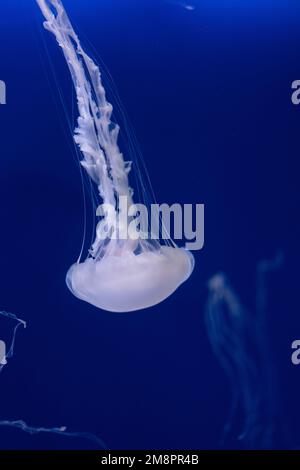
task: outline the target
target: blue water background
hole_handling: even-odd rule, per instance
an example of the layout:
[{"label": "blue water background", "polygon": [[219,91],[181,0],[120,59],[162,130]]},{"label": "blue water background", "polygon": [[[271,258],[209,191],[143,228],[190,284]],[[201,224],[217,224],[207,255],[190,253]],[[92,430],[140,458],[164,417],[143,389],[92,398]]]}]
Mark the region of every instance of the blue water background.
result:
[{"label": "blue water background", "polygon": [[[109,69],[136,132],[158,202],[205,203],[205,248],[195,253],[196,265],[192,277],[172,296],[152,309],[121,315],[101,311],[72,297],[65,284],[65,272],[78,257],[82,236],[82,197],[80,176],[72,148],[72,141],[51,68],[51,62],[72,123],[72,89],[69,74],[55,40],[41,26],[42,16],[33,0],[2,0],[0,20],[0,78],[7,83],[7,105],[0,107],[1,158],[0,163],[1,265],[0,308],[13,312],[28,322],[28,330],[19,332],[14,358],[0,376],[0,419],[24,419],[28,424],[48,427],[66,425],[72,430],[93,432],[101,437],[111,449],[217,448],[230,403],[230,390],[226,377],[212,353],[206,334],[203,313],[207,295],[206,284],[209,277],[219,270],[225,271],[249,310],[254,308],[256,265],[260,259],[272,257],[279,251],[284,252],[285,264],[271,279],[268,318],[272,362],[276,365],[280,381],[280,402],[281,424],[291,430],[287,441],[276,445],[293,448],[299,445],[299,409],[300,369],[290,363],[291,342],[300,337],[299,306],[299,201],[300,109],[291,104],[291,81],[300,78],[300,6],[298,1],[189,0],[195,10],[187,10],[183,4],[158,0],[65,0],[64,4],[87,50],[92,52],[91,43]],[[58,438],[25,436],[19,431],[2,430],[0,448],[44,448],[85,447],[86,441],[72,442]]]}]

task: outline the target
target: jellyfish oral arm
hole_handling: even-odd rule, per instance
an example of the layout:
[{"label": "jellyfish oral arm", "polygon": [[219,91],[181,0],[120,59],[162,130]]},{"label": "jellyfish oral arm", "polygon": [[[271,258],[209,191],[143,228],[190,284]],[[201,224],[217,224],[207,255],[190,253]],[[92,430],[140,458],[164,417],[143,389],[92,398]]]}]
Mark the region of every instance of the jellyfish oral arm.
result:
[{"label": "jellyfish oral arm", "polygon": [[[178,286],[188,278],[192,271],[194,263],[192,255],[185,250],[174,247],[156,245],[155,251],[151,245],[140,240],[117,237],[102,239],[96,230],[96,236],[90,251],[90,256],[83,262],[74,264],[67,273],[66,281],[69,288],[75,296],[96,306],[111,311],[130,311],[148,307],[159,303],[176,290]],[[125,162],[118,145],[119,126],[111,121],[113,107],[107,100],[99,68],[84,51],[66,13],[61,0],[36,0],[46,20],[44,25],[55,37],[62,50],[70,71],[76,94],[79,114],[77,127],[75,130],[74,139],[83,156],[81,163],[92,180],[97,184],[100,196],[103,202],[113,208],[113,214],[105,213],[103,217],[108,226],[112,228],[112,232],[118,233],[120,228],[113,222],[120,219],[114,215],[121,210],[119,202],[121,196],[127,198],[127,207],[131,206],[133,192],[129,185],[128,176],[131,167],[130,162]]]},{"label": "jellyfish oral arm", "polygon": [[[71,74],[76,92],[79,113],[78,126],[75,130],[74,138],[84,157],[82,164],[92,179],[98,184],[100,193],[104,203],[115,204],[114,194],[130,196],[130,189],[128,183],[128,173],[131,167],[123,159],[117,143],[119,126],[111,121],[111,117],[113,109],[112,105],[107,101],[105,91],[101,81],[101,74],[99,68],[87,55],[83,50],[76,34],[73,29],[71,24],[60,0],[36,0],[46,19],[44,23],[45,28],[54,34],[59,45],[62,49]],[[56,17],[52,10],[51,5],[56,11]]]},{"label": "jellyfish oral arm", "polygon": [[[132,192],[128,182],[128,174],[131,167],[130,162],[125,162],[117,142],[119,130],[119,126],[111,121],[113,106],[107,101],[105,91],[101,81],[101,73],[98,67],[84,51],[60,0],[36,0],[45,18],[44,27],[53,34],[62,50],[70,71],[76,93],[79,115],[77,128],[75,129],[74,140],[79,147],[83,157],[81,164],[98,187],[99,193],[103,203],[116,208],[119,195],[127,197],[129,206],[132,202]],[[97,256],[97,252],[101,243],[96,237],[91,252],[93,256]],[[111,226],[111,219],[107,224]]]}]

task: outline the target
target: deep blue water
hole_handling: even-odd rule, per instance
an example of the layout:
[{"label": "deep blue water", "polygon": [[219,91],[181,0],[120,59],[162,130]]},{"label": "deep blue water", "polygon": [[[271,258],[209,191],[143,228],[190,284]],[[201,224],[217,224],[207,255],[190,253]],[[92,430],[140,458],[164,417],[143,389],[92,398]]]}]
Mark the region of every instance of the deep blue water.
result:
[{"label": "deep blue water", "polygon": [[[7,105],[0,107],[1,161],[0,165],[1,261],[0,308],[14,313],[28,322],[28,329],[19,332],[14,357],[0,375],[0,419],[23,419],[29,424],[47,427],[67,425],[70,430],[92,432],[101,437],[110,449],[188,449],[217,448],[230,403],[230,390],[227,379],[212,352],[206,333],[203,313],[207,295],[206,282],[219,269],[226,273],[248,309],[253,309],[255,293],[255,269],[259,260],[272,257],[279,251],[284,254],[284,265],[271,279],[269,289],[268,330],[271,342],[270,359],[277,369],[280,385],[280,425],[288,430],[275,446],[293,448],[300,446],[299,423],[300,368],[291,364],[291,341],[300,338],[299,306],[299,162],[300,108],[293,105],[290,98],[292,81],[300,78],[300,6],[297,0],[190,0],[193,10],[185,9],[183,3],[160,0],[64,0],[64,4],[87,50],[95,49],[109,70],[138,137],[158,202],[205,203],[205,248],[195,253],[196,265],[192,277],[172,296],[156,307],[128,314],[113,314],[99,310],[74,298],[65,286],[65,272],[77,258],[82,240],[82,197],[80,177],[66,117],[59,99],[60,91],[66,104],[66,112],[72,124],[72,89],[69,74],[61,54],[52,36],[41,27],[42,17],[34,0],[2,0],[0,20],[0,78],[7,84]],[[88,443],[47,436],[29,436],[15,430],[1,429],[1,448],[83,448]]]}]

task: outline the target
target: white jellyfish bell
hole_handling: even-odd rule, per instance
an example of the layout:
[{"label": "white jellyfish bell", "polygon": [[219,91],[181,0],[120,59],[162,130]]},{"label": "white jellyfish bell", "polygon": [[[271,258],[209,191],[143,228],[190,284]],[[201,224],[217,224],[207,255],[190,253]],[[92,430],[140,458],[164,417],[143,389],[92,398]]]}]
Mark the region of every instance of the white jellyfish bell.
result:
[{"label": "white jellyfish bell", "polygon": [[[100,227],[107,226],[106,236],[103,236],[103,230],[97,230],[95,239],[87,258],[72,265],[67,274],[66,281],[69,288],[76,297],[104,310],[115,312],[128,312],[149,307],[159,303],[172,294],[191,274],[194,264],[194,259],[190,252],[182,248],[178,248],[174,243],[161,245],[158,241],[149,241],[143,237],[119,236],[121,229],[119,221],[125,219],[128,224],[134,221],[135,215],[129,216],[127,209],[133,204],[132,191],[128,182],[129,164],[125,162],[118,146],[119,126],[111,121],[113,108],[106,98],[99,68],[84,51],[60,0],[36,0],[46,20],[44,24],[45,28],[54,34],[58,43],[62,50],[71,74],[76,93],[79,114],[78,126],[75,130],[74,140],[79,147],[83,157],[81,164],[97,187],[104,206],[112,207],[114,211],[104,211]],[[126,198],[127,204],[125,210],[120,203],[121,198]]]}]

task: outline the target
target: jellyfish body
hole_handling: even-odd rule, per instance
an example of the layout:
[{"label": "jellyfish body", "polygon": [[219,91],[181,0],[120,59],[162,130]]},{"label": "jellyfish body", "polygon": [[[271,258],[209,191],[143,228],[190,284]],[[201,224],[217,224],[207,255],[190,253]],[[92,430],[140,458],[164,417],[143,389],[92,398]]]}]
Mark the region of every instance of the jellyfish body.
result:
[{"label": "jellyfish body", "polygon": [[[78,125],[75,131],[74,140],[79,147],[83,156],[81,163],[90,177],[97,186],[103,203],[113,208],[114,214],[108,213],[103,214],[104,222],[111,228],[105,239],[97,233],[88,257],[85,261],[75,263],[69,270],[66,277],[67,286],[75,296],[105,310],[116,312],[124,312],[138,310],[157,304],[173,293],[191,274],[194,264],[193,256],[187,250],[173,246],[162,246],[157,242],[151,244],[143,239],[122,238],[117,235],[120,228],[116,221],[121,218],[120,197],[126,198],[128,208],[133,204],[132,191],[128,182],[128,174],[131,167],[130,162],[125,162],[118,146],[119,126],[111,121],[112,105],[107,101],[99,68],[84,51],[60,0],[36,0],[46,20],[43,26],[55,35],[57,41],[63,52],[72,77],[76,93],[79,113]],[[133,220],[126,211],[125,216],[129,222]],[[112,240],[111,233],[116,235]],[[117,213],[120,217],[114,217]]]},{"label": "jellyfish body", "polygon": [[84,263],[74,264],[67,273],[67,285],[75,296],[105,310],[117,312],[131,311],[148,307],[160,302],[172,294],[181,283],[189,277],[193,260],[189,257],[189,253],[182,249],[167,247],[163,247],[158,251],[145,251],[137,256],[129,250],[120,256],[110,255],[98,262],[89,257]]}]

